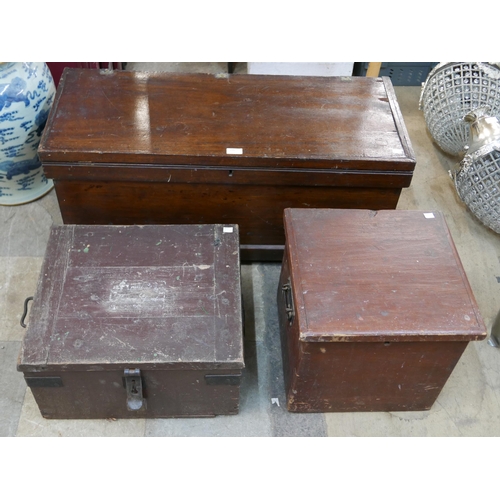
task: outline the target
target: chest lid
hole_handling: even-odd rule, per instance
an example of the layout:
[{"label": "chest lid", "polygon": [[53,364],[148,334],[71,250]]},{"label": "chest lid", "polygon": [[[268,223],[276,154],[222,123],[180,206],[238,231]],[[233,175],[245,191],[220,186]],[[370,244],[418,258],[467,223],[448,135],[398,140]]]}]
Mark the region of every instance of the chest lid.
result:
[{"label": "chest lid", "polygon": [[486,329],[444,218],[440,212],[347,210],[313,209],[286,209],[284,218],[289,262],[296,317],[299,322],[300,338],[304,341],[354,342],[359,341],[419,341],[478,340],[486,337]]},{"label": "chest lid", "polygon": [[41,160],[48,165],[54,163],[91,163],[109,165],[147,165],[260,168],[350,169],[413,172],[415,158],[390,79],[358,77],[310,77],[262,75],[147,73],[128,71],[101,72],[97,70],[67,68],[64,73],[38,150]]},{"label": "chest lid", "polygon": [[61,370],[104,370],[134,368],[188,369],[243,368],[242,323],[238,226],[231,225],[119,226],[65,225],[52,228],[21,354],[19,365],[20,371]]}]

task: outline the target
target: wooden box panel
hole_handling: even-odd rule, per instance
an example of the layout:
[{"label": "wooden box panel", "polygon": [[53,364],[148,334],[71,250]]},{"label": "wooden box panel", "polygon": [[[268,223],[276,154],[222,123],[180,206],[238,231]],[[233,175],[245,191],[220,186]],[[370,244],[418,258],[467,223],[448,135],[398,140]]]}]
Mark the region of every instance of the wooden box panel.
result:
[{"label": "wooden box panel", "polygon": [[389,78],[304,77],[252,75],[150,74],[123,71],[103,72],[68,68],[63,76],[39,148],[39,154],[47,176],[54,180],[64,222],[72,224],[108,224],[233,223],[239,225],[243,259],[259,260],[262,255],[281,259],[284,242],[282,210],[289,207],[394,209],[402,188],[410,185],[415,163],[414,155],[391,83]]},{"label": "wooden box panel", "polygon": [[[244,366],[238,230],[236,225],[212,225],[141,226],[67,225],[52,228],[27,331],[23,343],[18,369],[23,372],[43,415],[50,418],[119,418],[217,415],[238,413],[239,392],[238,381]],[[126,385],[123,380],[126,371],[139,369],[146,403],[139,411],[128,410]]]},{"label": "wooden box panel", "polygon": [[[427,214],[410,211],[322,210],[292,210],[285,210],[286,248],[278,292],[278,301],[287,403],[289,411],[306,412],[351,411],[401,411],[430,409],[469,342],[486,338],[486,330],[459,258],[443,217],[440,213]],[[294,309],[290,320],[286,309]]]},{"label": "wooden box panel", "polygon": [[[38,373],[25,372],[25,380],[32,391],[43,418],[70,419],[134,418],[195,417],[213,417],[217,415],[237,415],[239,408],[239,383],[241,376],[241,369],[225,370],[169,370],[158,368],[141,371],[142,390],[145,402],[141,409],[132,411],[127,408],[127,395],[123,378],[123,370],[89,371],[74,371],[62,370]],[[225,374],[229,376],[219,384],[211,384],[210,375],[219,377]],[[51,387],[43,381],[54,378],[60,380],[61,387]]]}]

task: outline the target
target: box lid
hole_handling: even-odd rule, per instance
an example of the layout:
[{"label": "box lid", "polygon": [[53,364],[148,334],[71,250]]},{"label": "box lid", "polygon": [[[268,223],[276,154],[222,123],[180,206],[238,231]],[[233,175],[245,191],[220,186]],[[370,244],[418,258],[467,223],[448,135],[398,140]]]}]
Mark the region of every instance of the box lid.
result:
[{"label": "box lid", "polygon": [[61,370],[111,370],[127,368],[188,369],[243,368],[243,347],[238,227],[234,225],[119,226],[85,226],[65,225],[52,228],[18,366],[20,371]]},{"label": "box lid", "polygon": [[486,329],[443,215],[439,212],[346,210],[312,209],[286,209],[284,218],[292,286],[296,315],[299,325],[301,340],[318,342],[385,341],[419,341],[478,340],[486,337]]},{"label": "box lid", "polygon": [[289,168],[350,169],[413,172],[415,158],[390,79],[358,77],[312,77],[260,75],[151,73],[66,68],[39,147],[40,158],[45,164],[80,162],[120,165],[134,164],[218,166],[239,166],[243,168]]}]

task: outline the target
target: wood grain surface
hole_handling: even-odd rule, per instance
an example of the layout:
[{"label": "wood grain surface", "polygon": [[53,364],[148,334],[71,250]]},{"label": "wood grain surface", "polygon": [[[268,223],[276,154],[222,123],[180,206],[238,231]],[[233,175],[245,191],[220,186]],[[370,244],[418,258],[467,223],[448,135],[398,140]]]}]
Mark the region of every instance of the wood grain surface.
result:
[{"label": "wood grain surface", "polygon": [[[18,370],[23,371],[44,418],[126,418],[200,416],[238,413],[239,381],[244,364],[238,227],[233,225],[215,225],[135,226],[75,225],[53,226],[18,363]],[[146,404],[136,412],[127,409],[127,395],[123,381],[124,369],[140,369]],[[215,375],[229,375],[222,382],[214,385],[206,378]],[[58,384],[50,385],[54,377]]]},{"label": "wood grain surface", "polygon": [[259,75],[150,74],[122,71],[109,72],[69,69],[62,79],[39,149],[46,175],[54,180],[63,220],[70,224],[152,224],[231,223],[240,225],[241,245],[247,246],[241,257],[253,260],[282,258],[282,253],[267,250],[268,245],[284,245],[283,210],[289,207],[395,209],[402,188],[410,186],[415,164],[415,158],[390,80],[385,78],[295,77]]},{"label": "wood grain surface", "polygon": [[[129,71],[112,72],[68,68],[64,73],[39,150],[42,161],[137,163],[140,154],[141,163],[185,165],[230,165],[319,168],[332,168],[331,162],[357,161],[357,169],[370,169],[373,161],[385,162],[381,170],[414,170],[414,156],[389,78],[299,77],[259,75],[221,75],[156,73],[152,74]],[[227,153],[228,148],[242,150],[241,154]]]},{"label": "wood grain surface", "polygon": [[[241,298],[238,256],[239,252],[237,227],[230,225],[154,226],[82,226],[66,225],[53,227],[31,313],[31,321],[25,337],[20,365],[22,370],[48,370],[57,366],[72,370],[99,366],[101,370],[118,368],[133,363],[140,367],[158,367],[174,369],[199,368],[213,368],[216,364],[230,368],[243,367],[242,348]],[[225,227],[233,232],[224,232]]]},{"label": "wood grain surface", "polygon": [[486,329],[444,218],[440,212],[425,213],[417,211],[317,210],[285,209],[285,226],[290,248],[291,269],[298,310],[302,312],[301,336],[308,341],[389,341],[395,336],[400,340],[438,340],[442,337],[448,340],[476,340],[484,338]]},{"label": "wood grain surface", "polygon": [[[278,291],[278,304],[288,410],[298,412],[360,411],[401,411],[430,409],[470,341],[486,338],[486,329],[443,216],[439,212],[343,210],[293,210],[285,210],[285,226],[287,241]],[[294,316],[291,322],[286,315],[286,303],[293,304]],[[292,296],[286,296],[282,287],[289,282]]]}]

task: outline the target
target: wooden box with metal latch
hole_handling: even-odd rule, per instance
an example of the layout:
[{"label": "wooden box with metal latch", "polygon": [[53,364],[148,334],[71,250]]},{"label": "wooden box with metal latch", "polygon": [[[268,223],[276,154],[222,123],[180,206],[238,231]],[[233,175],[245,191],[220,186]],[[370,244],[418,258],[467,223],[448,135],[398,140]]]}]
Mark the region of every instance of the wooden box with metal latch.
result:
[{"label": "wooden box with metal latch", "polygon": [[486,329],[444,218],[439,212],[289,209],[285,211],[284,219],[287,242],[278,291],[278,302],[287,404],[288,411],[301,412],[409,411],[430,409],[470,341],[486,338]]},{"label": "wooden box with metal latch", "polygon": [[68,68],[63,75],[38,151],[47,177],[53,179],[64,224],[176,224],[221,223],[238,224],[240,229],[241,260],[250,261],[267,260],[282,261],[284,245],[283,210],[291,207],[381,209],[395,209],[402,189],[410,185],[415,165],[415,157],[390,78],[286,76],[236,74],[201,74],[145,73],[134,71],[104,71]]},{"label": "wooden box with metal latch", "polygon": [[44,417],[62,419],[196,417],[237,414],[239,407],[239,384],[244,364],[238,227],[234,225],[213,225],[139,226],[67,225],[52,228],[18,364]]}]

